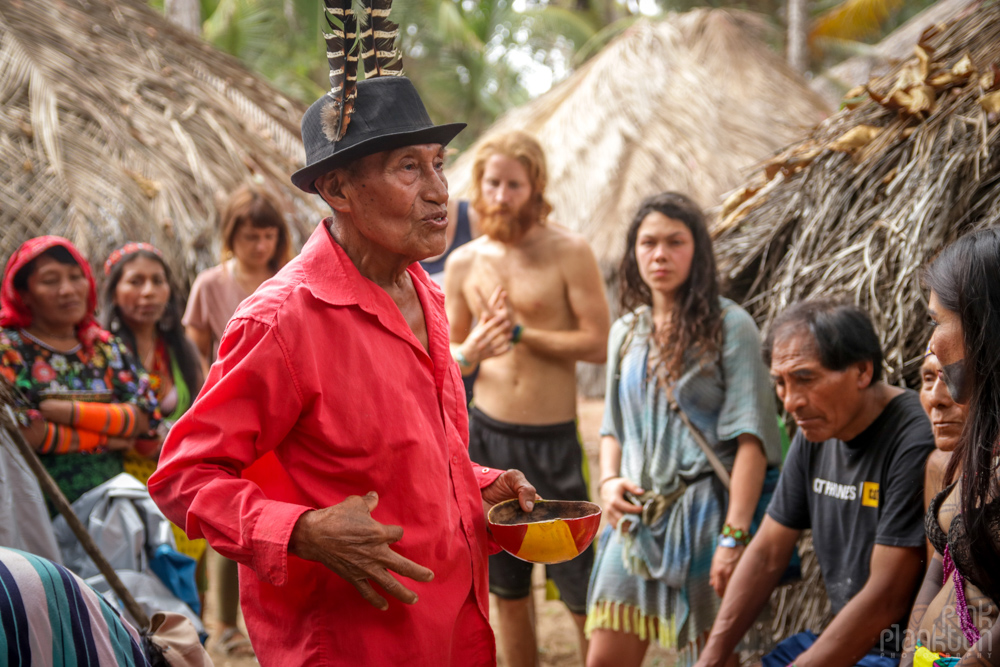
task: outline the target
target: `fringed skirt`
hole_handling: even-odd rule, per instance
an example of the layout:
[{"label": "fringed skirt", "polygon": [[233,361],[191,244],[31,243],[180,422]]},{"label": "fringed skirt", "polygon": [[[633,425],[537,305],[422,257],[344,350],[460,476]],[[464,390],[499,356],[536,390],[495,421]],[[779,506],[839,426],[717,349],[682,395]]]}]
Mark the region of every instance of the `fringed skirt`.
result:
[{"label": "fringed skirt", "polygon": [[724,518],[723,509],[712,494],[699,494],[702,504],[687,523],[692,544],[689,567],[684,586],[680,588],[671,587],[658,580],[650,580],[628,573],[623,563],[623,538],[608,526],[601,536],[596,560],[591,577],[585,630],[588,638],[593,630],[602,629],[634,634],[643,640],[655,641],[665,648],[678,650],[678,667],[694,664],[716,617],[721,601],[709,584],[711,563],[717,539]]}]

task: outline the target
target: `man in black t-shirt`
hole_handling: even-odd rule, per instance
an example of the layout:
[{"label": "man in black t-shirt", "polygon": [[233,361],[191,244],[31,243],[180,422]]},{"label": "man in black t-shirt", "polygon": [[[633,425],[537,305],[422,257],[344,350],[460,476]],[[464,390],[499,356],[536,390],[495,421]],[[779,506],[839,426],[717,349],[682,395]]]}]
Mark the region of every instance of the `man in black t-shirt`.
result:
[{"label": "man in black t-shirt", "polygon": [[882,351],[868,315],[856,307],[819,299],[796,304],[776,320],[764,345],[764,354],[785,409],[799,425],[766,518],[733,573],[699,666],[722,665],[764,605],[788,563],[801,531],[811,527],[816,553],[835,617],[820,637],[808,631],[788,638],[762,659],[763,667],[851,666],[892,667],[898,664],[907,614],[923,571],[924,544],[922,492],[925,460],[934,447],[932,431],[915,392],[893,387],[882,381]]}]

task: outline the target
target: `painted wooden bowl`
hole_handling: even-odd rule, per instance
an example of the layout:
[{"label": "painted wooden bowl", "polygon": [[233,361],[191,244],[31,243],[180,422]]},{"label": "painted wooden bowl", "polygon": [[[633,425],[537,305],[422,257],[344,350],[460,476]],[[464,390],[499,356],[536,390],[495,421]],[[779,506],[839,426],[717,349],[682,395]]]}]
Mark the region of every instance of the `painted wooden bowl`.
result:
[{"label": "painted wooden bowl", "polygon": [[488,514],[491,533],[503,549],[519,559],[534,563],[551,564],[568,561],[582,553],[592,542],[599,528],[602,510],[597,504],[583,501],[566,501],[544,500],[536,501],[532,513],[524,512],[515,498],[495,505]]}]

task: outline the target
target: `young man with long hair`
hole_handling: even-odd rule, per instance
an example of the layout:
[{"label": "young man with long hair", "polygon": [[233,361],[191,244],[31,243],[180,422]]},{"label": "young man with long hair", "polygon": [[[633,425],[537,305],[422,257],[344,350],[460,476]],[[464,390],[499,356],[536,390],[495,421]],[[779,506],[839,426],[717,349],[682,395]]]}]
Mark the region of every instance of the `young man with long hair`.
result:
[{"label": "young man with long hair", "polygon": [[[542,497],[569,500],[587,500],[589,493],[584,471],[586,464],[576,427],[576,362],[603,363],[609,323],[608,307],[596,258],[585,240],[548,220],[551,207],[544,197],[547,175],[544,154],[536,139],[519,132],[494,137],[479,148],[473,168],[473,204],[482,236],[456,250],[447,260],[444,281],[453,355],[465,376],[479,368],[473,391],[474,406],[470,412],[470,456],[485,465],[518,468],[532,480]],[[534,665],[538,654],[532,621],[531,565],[504,553],[490,557],[490,589],[499,603],[500,645],[508,666]],[[547,567],[548,574],[578,625],[582,649],[587,585],[594,554],[590,549],[572,562]]]}]

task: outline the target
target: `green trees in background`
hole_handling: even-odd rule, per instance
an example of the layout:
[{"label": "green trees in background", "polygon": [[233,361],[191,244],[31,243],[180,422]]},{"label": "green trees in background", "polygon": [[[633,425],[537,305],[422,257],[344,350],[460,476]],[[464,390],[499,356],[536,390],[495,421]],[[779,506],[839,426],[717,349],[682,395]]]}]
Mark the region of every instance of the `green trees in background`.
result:
[{"label": "green trees in background", "polygon": [[[460,148],[489,126],[500,113],[529,99],[552,78],[567,73],[577,62],[573,59],[583,46],[593,53],[627,23],[619,21],[632,13],[612,0],[569,0],[565,3],[499,0],[397,0],[393,8],[393,19],[400,24],[405,71],[419,89],[433,118],[439,122],[461,119],[471,127],[455,144]],[[258,71],[285,93],[309,104],[329,87],[322,32],[325,25],[322,0],[200,0],[203,38]],[[151,4],[169,13],[179,0],[150,0]]]},{"label": "green trees in background", "polygon": [[[471,127],[459,137],[458,149],[474,139],[504,111],[529,99],[585,61],[639,16],[650,11],[683,11],[700,6],[733,7],[755,11],[770,17],[780,35],[786,24],[786,3],[798,2],[810,19],[801,25],[799,43],[809,42],[812,50],[803,56],[802,63],[827,64],[831,42],[837,55],[849,53],[863,37],[873,41],[934,0],[655,0],[395,0],[392,18],[400,24],[405,71],[418,87],[435,122],[464,121]],[[218,48],[237,57],[289,95],[310,104],[328,88],[323,31],[325,24],[322,0],[149,0],[153,5],[190,23],[192,13],[200,4],[202,36]]]}]

